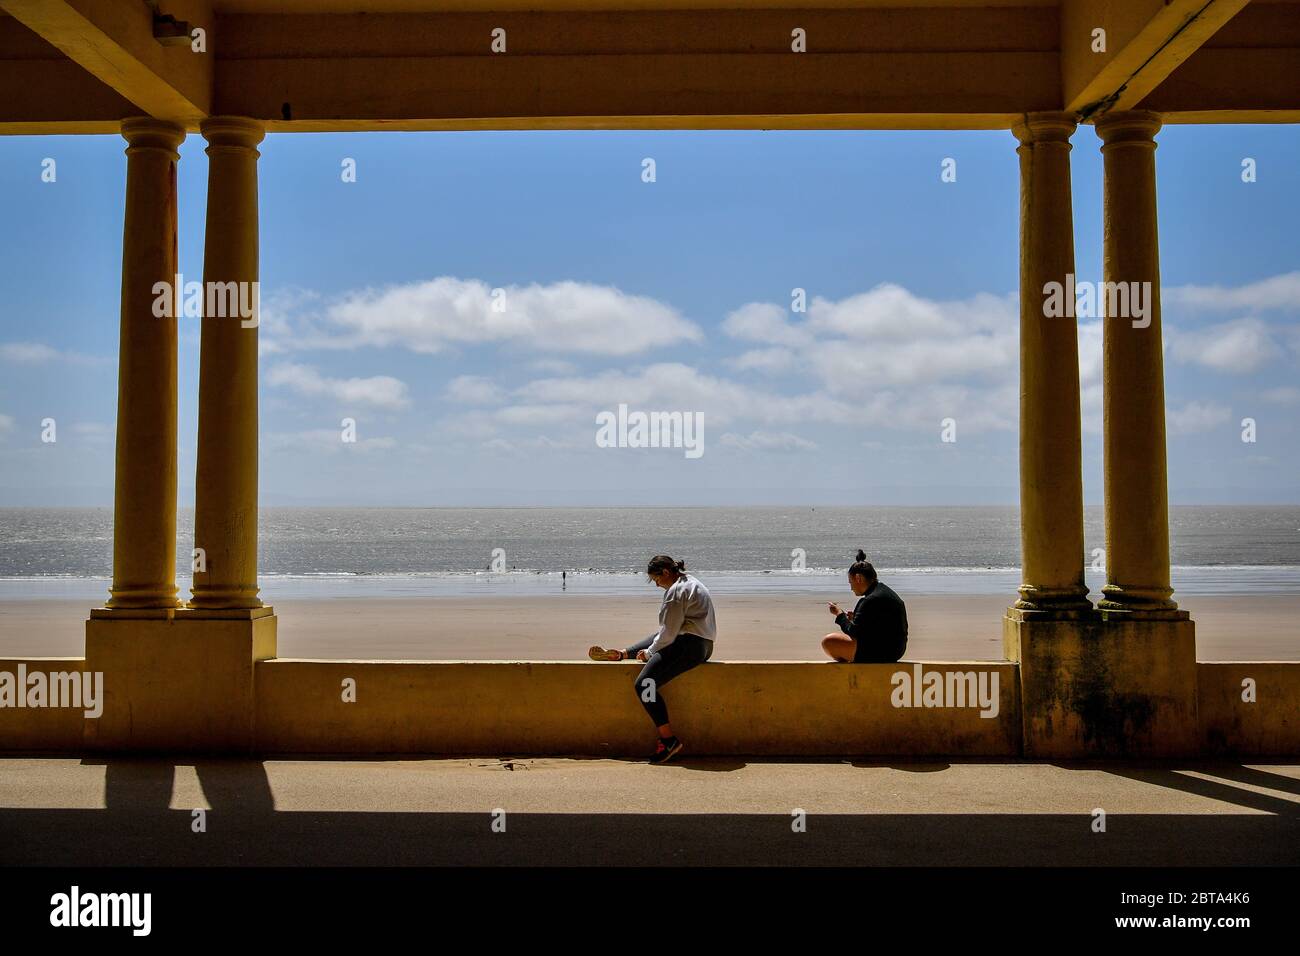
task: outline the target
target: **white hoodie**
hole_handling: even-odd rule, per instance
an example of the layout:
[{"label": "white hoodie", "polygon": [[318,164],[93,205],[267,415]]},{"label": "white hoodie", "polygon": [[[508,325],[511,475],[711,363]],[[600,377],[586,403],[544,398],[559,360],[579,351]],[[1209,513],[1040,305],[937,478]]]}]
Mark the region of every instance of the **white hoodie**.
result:
[{"label": "white hoodie", "polygon": [[714,608],[708,591],[696,578],[683,573],[665,592],[659,613],[660,626],[647,652],[647,657],[669,645],[681,634],[692,634],[712,642],[716,637],[716,622]]}]

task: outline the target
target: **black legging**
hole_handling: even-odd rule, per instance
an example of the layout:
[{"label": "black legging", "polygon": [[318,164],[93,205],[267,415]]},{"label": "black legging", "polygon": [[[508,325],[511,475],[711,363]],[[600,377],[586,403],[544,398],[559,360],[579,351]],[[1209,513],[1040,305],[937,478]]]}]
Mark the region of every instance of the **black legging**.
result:
[{"label": "black legging", "polygon": [[[660,691],[671,680],[710,659],[714,643],[692,634],[679,634],[674,641],[649,657],[634,683],[634,692],[657,727],[667,724],[669,720],[667,708]],[[637,652],[648,649],[653,640],[653,635],[626,649],[627,659],[635,659]]]}]

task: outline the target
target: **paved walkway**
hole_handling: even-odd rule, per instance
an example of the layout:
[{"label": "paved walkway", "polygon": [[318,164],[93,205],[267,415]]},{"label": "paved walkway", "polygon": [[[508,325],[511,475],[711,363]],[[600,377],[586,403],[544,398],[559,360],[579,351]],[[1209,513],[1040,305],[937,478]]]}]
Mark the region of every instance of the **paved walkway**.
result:
[{"label": "paved walkway", "polygon": [[[994,865],[1217,865],[1300,864],[1300,765],[1201,763],[1159,765],[1002,762],[786,761],[698,758],[664,768],[610,759],[158,760],[86,758],[0,758],[0,864],[91,865],[697,864]],[[195,809],[205,809],[206,832],[193,832]],[[1096,808],[1105,811],[1106,832],[1093,832]],[[806,832],[794,832],[795,810],[806,812]]]}]

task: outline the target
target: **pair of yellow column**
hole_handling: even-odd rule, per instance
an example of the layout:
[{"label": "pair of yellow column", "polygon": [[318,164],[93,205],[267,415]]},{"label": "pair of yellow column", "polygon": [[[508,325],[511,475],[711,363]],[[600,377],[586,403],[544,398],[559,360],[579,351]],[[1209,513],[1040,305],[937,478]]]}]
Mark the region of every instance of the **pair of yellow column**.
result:
[{"label": "pair of yellow column", "polygon": [[[1073,289],[1074,259],[1069,153],[1076,120],[1068,113],[1038,113],[1015,125],[1021,169],[1021,495],[1023,578],[1017,610],[1066,616],[1090,609],[1083,572],[1084,553],[1076,319],[1045,315],[1045,286],[1052,281]],[[1104,318],[1105,495],[1107,584],[1102,609],[1128,611],[1174,609],[1169,580],[1167,490],[1154,157],[1158,115],[1130,110],[1098,120],[1105,168],[1104,282],[1147,283],[1149,313],[1140,324],[1121,314]],[[115,508],[114,578],[109,608],[175,608],[176,406],[177,319],[154,317],[155,282],[173,283],[176,272],[176,162],[184,131],[178,126],[146,118],[122,124],[129,147],[124,249]],[[195,537],[205,570],[195,572],[191,607],[215,609],[258,608],[256,573],[257,495],[257,329],[239,316],[208,315],[202,325]],[[263,129],[250,119],[212,118],[201,123],[210,163],[203,285],[258,282],[257,157]]]},{"label": "pair of yellow column", "polygon": [[[124,238],[115,488],[114,568],[109,608],[126,612],[173,609],[179,606],[175,574],[177,461],[177,319],[155,316],[158,283],[171,290],[178,276],[176,167],[185,131],[181,126],[147,117],[123,121],[128,160]],[[217,315],[210,308],[202,319],[194,544],[204,570],[195,572],[191,608],[227,611],[260,607],[257,582],[257,316]],[[200,131],[208,141],[209,175],[203,284],[205,303],[230,302],[226,294],[208,295],[205,290],[244,289],[244,301],[255,302],[258,274],[257,146],[265,133],[259,124],[242,118],[216,117],[201,122]]]},{"label": "pair of yellow column", "polygon": [[[1160,116],[1143,110],[1104,115],[1096,124],[1104,160],[1104,283],[1141,284],[1148,311],[1140,318],[1103,312],[1104,463],[1107,584],[1098,607],[1107,612],[1157,613],[1175,610],[1170,584],[1164,388],[1159,299],[1159,264],[1154,151]],[[1085,583],[1077,326],[1074,316],[1048,316],[1044,307],[1047,283],[1073,290],[1074,258],[1069,153],[1076,120],[1068,113],[1031,113],[1015,126],[1021,170],[1020,349],[1020,467],[1023,577],[1016,609],[1025,614],[1066,618],[1090,611]]]}]

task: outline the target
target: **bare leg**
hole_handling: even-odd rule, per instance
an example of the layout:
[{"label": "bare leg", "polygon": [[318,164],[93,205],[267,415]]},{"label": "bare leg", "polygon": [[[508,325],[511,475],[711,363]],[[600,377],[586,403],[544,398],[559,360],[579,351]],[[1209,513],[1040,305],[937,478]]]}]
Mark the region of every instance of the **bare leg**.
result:
[{"label": "bare leg", "polygon": [[856,652],[856,640],[848,637],[842,634],[828,634],[822,640],[821,645],[826,654],[834,660],[842,663],[853,662]]}]

